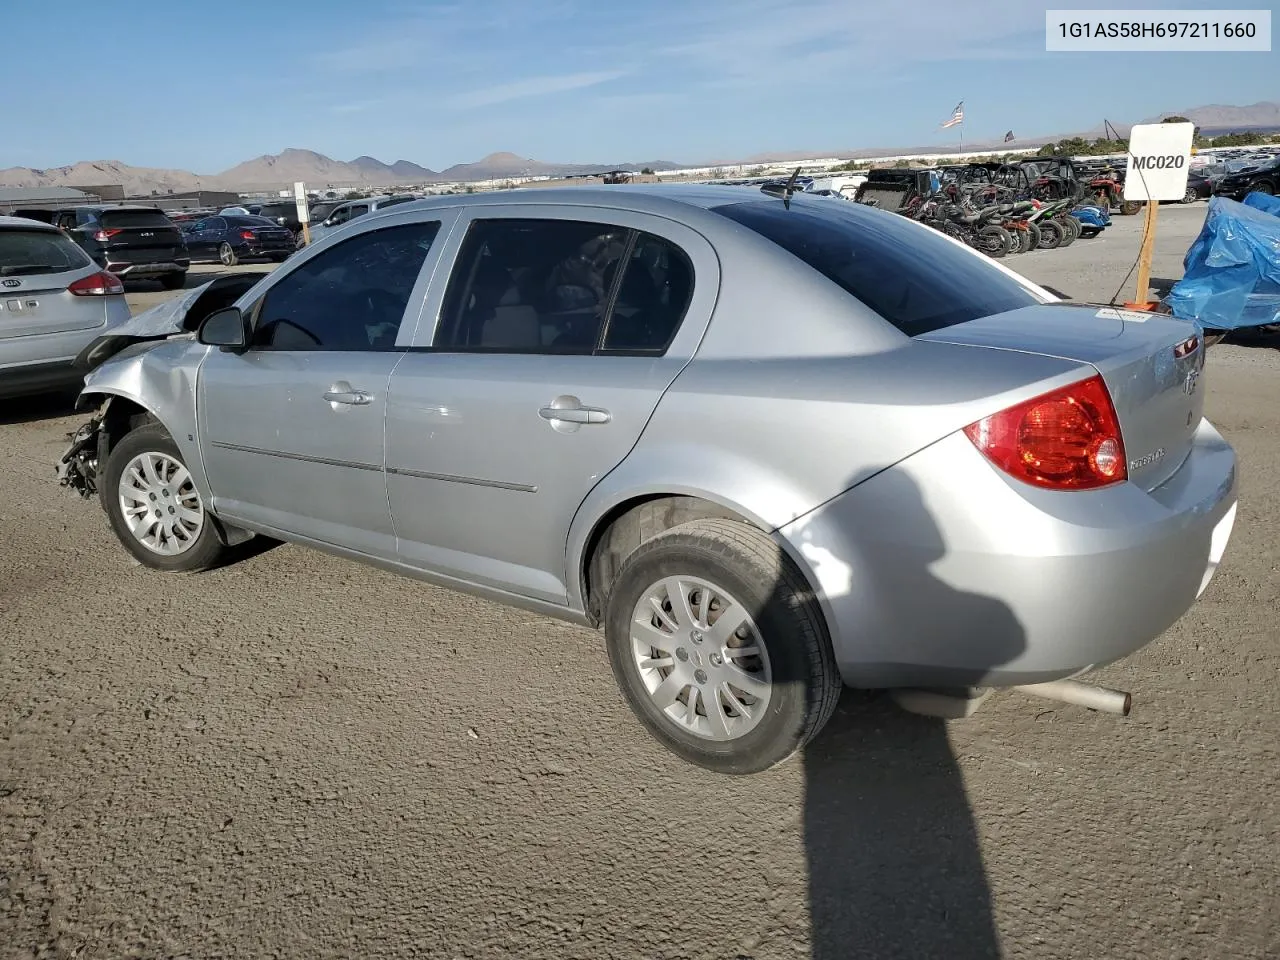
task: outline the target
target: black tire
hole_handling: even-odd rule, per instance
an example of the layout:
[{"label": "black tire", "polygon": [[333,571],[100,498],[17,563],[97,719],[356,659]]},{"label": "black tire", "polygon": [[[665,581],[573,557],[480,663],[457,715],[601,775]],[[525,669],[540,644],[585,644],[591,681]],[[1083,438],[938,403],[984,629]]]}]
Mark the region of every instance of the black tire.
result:
[{"label": "black tire", "polygon": [[1029,247],[1027,243],[1028,235],[1023,230],[1006,228],[1013,242],[1012,248],[1008,251],[1008,255],[1016,255],[1028,252]]},{"label": "black tire", "polygon": [[1249,192],[1255,192],[1270,196],[1276,195],[1276,185],[1270,181],[1266,180],[1261,180],[1252,185]]},{"label": "black tire", "polygon": [[223,242],[219,248],[218,258],[220,263],[225,266],[230,267],[236,266],[239,261],[234,249],[229,243]]},{"label": "black tire", "polygon": [[1120,214],[1124,216],[1136,215],[1143,208],[1143,202],[1137,201],[1121,201],[1119,209]]},{"label": "black tire", "polygon": [[1180,202],[1184,204],[1191,204],[1199,199],[1198,193],[1195,187],[1189,185],[1186,190],[1183,197]]},{"label": "black tire", "polygon": [[1082,227],[1080,231],[1080,237],[1084,239],[1089,239],[1097,236],[1102,231],[1095,227]]},{"label": "black tire", "polygon": [[974,245],[982,252],[993,258],[1000,259],[1011,251],[1015,242],[1007,230],[997,225],[988,225],[978,229]]},{"label": "black tire", "polygon": [[1068,240],[1068,244],[1081,237],[1084,229],[1084,225],[1082,221],[1072,216],[1068,216],[1067,219],[1069,229],[1071,235]]},{"label": "black tire", "polygon": [[185,271],[180,273],[169,273],[161,276],[160,281],[163,289],[172,291],[184,288],[187,275]]},{"label": "black tire", "polygon": [[1063,236],[1059,245],[1062,249],[1069,246],[1080,236],[1080,225],[1078,220],[1068,214],[1057,221],[1063,232]]},{"label": "black tire", "polygon": [[185,467],[181,452],[166,430],[159,423],[149,422],[139,426],[123,436],[111,449],[99,485],[100,500],[115,534],[128,551],[144,566],[167,572],[192,572],[209,568],[224,558],[227,549],[219,539],[213,518],[204,509],[204,521],[198,534],[182,552],[170,555],[161,554],[146,547],[131,532],[121,507],[119,490],[121,478],[127,465],[140,454],[151,453],[160,454]]},{"label": "black tire", "polygon": [[[623,562],[608,596],[604,620],[606,643],[613,673],[631,709],[655,739],[684,760],[716,772],[739,775],[759,772],[781,763],[802,749],[827,724],[843,689],[824,620],[814,594],[801,573],[768,536],[744,524],[724,519],[701,519],[678,525],[641,544]],[[735,739],[713,741],[685,729],[654,704],[632,651],[631,629],[634,612],[652,586],[673,575],[702,578],[731,595],[753,619],[773,672],[767,710],[755,726]],[[695,663],[698,650],[688,641]]]},{"label": "black tire", "polygon": [[1064,228],[1057,220],[1048,220],[1039,224],[1040,236],[1038,248],[1050,250],[1057,248],[1061,244],[1064,234]]},{"label": "black tire", "polygon": [[1026,253],[1040,248],[1041,230],[1037,222],[1028,222],[1028,234],[1029,240]]}]

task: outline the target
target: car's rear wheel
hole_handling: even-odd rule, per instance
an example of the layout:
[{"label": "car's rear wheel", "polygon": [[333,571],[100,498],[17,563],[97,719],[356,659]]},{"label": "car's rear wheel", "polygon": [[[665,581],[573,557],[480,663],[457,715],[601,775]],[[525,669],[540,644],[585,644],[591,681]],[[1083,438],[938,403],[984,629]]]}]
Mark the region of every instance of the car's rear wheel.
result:
[{"label": "car's rear wheel", "polygon": [[228,242],[223,242],[219,248],[219,260],[222,265],[230,267],[235,266],[238,262],[238,258],[232,246]]},{"label": "car's rear wheel", "polygon": [[164,290],[176,290],[181,289],[185,284],[187,272],[165,274],[159,279]]},{"label": "car's rear wheel", "polygon": [[150,423],[129,432],[111,449],[99,488],[100,498],[114,532],[129,552],[145,566],[170,572],[184,572],[204,569],[221,560],[225,550],[177,445],[160,424]]},{"label": "car's rear wheel", "polygon": [[1275,195],[1276,191],[1276,185],[1269,181],[1265,180],[1261,180],[1256,183],[1250,188],[1250,192],[1257,192],[1266,195]]},{"label": "car's rear wheel", "polygon": [[722,773],[747,774],[764,770],[791,757],[816,735],[832,714],[842,688],[822,614],[803,576],[767,535],[731,520],[705,519],[682,524],[643,543],[623,563],[609,593],[605,617],[606,640],[613,672],[632,709],[658,741],[687,761]]},{"label": "car's rear wheel", "polygon": [[1196,187],[1188,185],[1181,202],[1185,204],[1192,203],[1199,199]]}]

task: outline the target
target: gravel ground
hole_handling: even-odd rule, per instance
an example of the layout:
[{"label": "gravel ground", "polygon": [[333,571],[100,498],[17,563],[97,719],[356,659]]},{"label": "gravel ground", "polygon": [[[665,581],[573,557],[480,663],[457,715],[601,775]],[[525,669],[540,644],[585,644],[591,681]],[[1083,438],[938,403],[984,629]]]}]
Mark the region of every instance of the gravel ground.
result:
[{"label": "gravel ground", "polygon": [[[1277,579],[1280,524],[1271,514],[1280,474],[1280,351],[1226,344],[1210,350],[1208,413],[1240,451],[1244,487],[1235,537],[1216,580],[1191,613],[1155,643],[1100,676],[1136,694],[1127,720],[1003,693],[968,720],[945,723],[902,714],[877,695],[848,693],[826,733],[799,760],[757,778],[721,778],[678,763],[643,734],[615,691],[601,643],[592,633],[290,546],[257,551],[237,564],[202,576],[166,577],[130,564],[97,507],[57,488],[51,466],[80,417],[55,400],[0,405],[0,790],[0,957],[229,957],[834,958],[861,957],[1280,957],[1280,856]],[[1081,298],[1109,299],[1135,257],[1141,218],[1120,218],[1102,238],[1007,261],[1030,276]],[[1155,277],[1172,279],[1204,213],[1204,204],[1162,211]],[[144,291],[130,297],[140,307],[162,296]]]}]

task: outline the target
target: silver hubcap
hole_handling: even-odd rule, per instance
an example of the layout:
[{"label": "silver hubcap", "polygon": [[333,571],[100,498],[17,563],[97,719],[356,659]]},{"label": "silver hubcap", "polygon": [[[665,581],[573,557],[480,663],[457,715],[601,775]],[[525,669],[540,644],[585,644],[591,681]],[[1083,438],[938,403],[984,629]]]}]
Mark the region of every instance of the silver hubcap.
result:
[{"label": "silver hubcap", "polygon": [[756,625],[744,607],[723,590],[708,581],[691,577],[668,577],[646,590],[634,609],[631,627],[632,654],[638,673],[654,703],[674,726],[708,740],[725,741],[739,738],[755,728],[767,713],[772,688],[769,658]]},{"label": "silver hubcap", "polygon": [[192,547],[203,529],[205,516],[201,500],[184,465],[168,455],[159,453],[143,453],[134,457],[126,466],[121,476],[118,491],[120,509],[131,533],[143,546],[158,554],[169,556],[181,554]]}]

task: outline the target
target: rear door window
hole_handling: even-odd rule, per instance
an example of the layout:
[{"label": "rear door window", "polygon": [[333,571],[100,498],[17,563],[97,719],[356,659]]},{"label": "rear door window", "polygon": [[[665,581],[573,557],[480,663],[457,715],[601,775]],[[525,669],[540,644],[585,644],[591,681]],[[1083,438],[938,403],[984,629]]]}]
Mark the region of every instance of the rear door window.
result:
[{"label": "rear door window", "polygon": [[632,234],[627,228],[589,221],[504,219],[476,220],[468,230],[446,292],[434,345],[443,350],[570,354],[590,354],[597,348],[619,269]]},{"label": "rear door window", "polygon": [[83,268],[90,265],[91,261],[82,249],[64,235],[47,230],[31,231],[16,229],[0,229],[0,277],[13,277],[60,273]]},{"label": "rear door window", "polygon": [[718,206],[711,209],[767,238],[829,279],[909,337],[1042,302],[1014,278],[935,231],[891,213],[852,203],[794,200],[788,210],[780,200],[760,200]]}]

